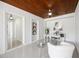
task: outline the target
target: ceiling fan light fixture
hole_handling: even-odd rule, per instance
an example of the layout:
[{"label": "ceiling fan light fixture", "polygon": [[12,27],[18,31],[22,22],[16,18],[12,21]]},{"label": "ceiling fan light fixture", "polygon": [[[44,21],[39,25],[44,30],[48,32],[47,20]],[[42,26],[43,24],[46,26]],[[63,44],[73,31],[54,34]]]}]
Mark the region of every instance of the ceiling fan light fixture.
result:
[{"label": "ceiling fan light fixture", "polygon": [[48,16],[52,16],[52,12],[49,8]]},{"label": "ceiling fan light fixture", "polygon": [[50,12],[47,14],[50,16],[53,14]]}]

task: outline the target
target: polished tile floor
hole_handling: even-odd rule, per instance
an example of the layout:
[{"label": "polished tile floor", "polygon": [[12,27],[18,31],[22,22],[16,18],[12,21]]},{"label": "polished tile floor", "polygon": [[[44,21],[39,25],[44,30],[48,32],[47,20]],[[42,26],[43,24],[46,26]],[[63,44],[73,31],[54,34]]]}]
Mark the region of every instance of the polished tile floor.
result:
[{"label": "polished tile floor", "polygon": [[[7,50],[11,49],[16,47],[22,45],[22,42],[18,40],[13,40],[12,43],[11,42],[8,42],[8,49]],[[12,45],[11,45],[12,44]]]},{"label": "polished tile floor", "polygon": [[[0,58],[49,58],[47,45],[43,46],[45,47],[40,47],[36,42],[25,46],[23,46],[14,50],[10,52],[6,52],[5,54],[1,55],[0,54]],[[76,52],[77,52],[75,49],[73,56],[73,58],[78,58],[78,56]]]},{"label": "polished tile floor", "polygon": [[42,48],[39,47],[37,43],[34,43],[32,44],[18,48],[10,52],[6,52],[6,53],[0,56],[0,58],[48,58],[49,56],[48,55],[47,46],[46,46]]}]

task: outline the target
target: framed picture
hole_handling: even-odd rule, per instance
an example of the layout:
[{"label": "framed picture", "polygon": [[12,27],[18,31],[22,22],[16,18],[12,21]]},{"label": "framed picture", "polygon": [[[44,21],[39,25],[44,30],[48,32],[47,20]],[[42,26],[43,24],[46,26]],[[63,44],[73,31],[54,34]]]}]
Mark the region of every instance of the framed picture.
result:
[{"label": "framed picture", "polygon": [[37,35],[37,23],[36,22],[32,22],[32,35]]}]

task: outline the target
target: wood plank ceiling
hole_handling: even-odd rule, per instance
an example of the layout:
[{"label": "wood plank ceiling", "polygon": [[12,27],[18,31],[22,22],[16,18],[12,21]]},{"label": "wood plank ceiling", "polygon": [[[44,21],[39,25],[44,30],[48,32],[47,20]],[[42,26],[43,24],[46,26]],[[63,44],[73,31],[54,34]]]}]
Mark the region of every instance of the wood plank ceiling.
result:
[{"label": "wood plank ceiling", "polygon": [[43,18],[48,18],[48,10],[51,9],[53,14],[52,17],[61,15],[71,13],[75,11],[76,6],[78,2],[78,0],[2,0],[2,1],[12,5],[16,7],[20,8],[24,10],[34,14]]}]

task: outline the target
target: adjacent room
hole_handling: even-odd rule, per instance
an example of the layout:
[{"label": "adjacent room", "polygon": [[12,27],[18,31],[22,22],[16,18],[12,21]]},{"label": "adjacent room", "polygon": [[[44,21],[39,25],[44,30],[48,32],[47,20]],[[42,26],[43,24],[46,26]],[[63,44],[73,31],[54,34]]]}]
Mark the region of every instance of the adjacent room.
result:
[{"label": "adjacent room", "polygon": [[0,0],[0,58],[79,58],[79,0]]}]

